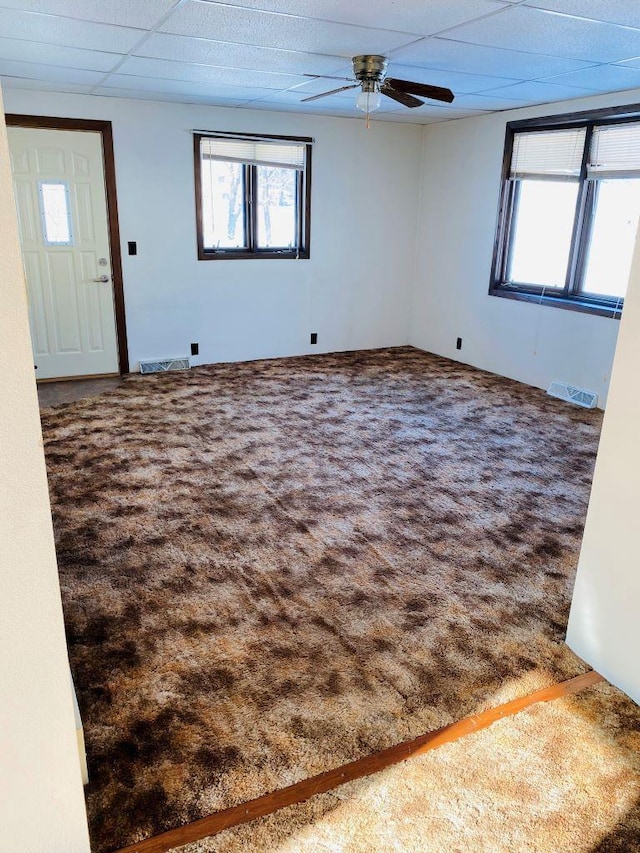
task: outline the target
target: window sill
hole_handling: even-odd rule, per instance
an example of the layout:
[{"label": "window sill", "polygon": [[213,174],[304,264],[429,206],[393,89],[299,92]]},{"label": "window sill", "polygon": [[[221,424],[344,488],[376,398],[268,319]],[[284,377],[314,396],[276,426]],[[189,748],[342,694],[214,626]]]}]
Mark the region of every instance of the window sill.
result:
[{"label": "window sill", "polygon": [[591,314],[612,319],[620,320],[623,306],[616,309],[615,305],[602,305],[576,299],[568,299],[560,297],[538,294],[498,287],[491,287],[488,295],[504,298],[568,310]]},{"label": "window sill", "polygon": [[272,252],[267,251],[257,252],[225,251],[214,252],[206,251],[199,251],[198,256],[199,260],[263,259],[309,259],[309,252],[302,251],[290,252],[280,252],[276,251]]}]

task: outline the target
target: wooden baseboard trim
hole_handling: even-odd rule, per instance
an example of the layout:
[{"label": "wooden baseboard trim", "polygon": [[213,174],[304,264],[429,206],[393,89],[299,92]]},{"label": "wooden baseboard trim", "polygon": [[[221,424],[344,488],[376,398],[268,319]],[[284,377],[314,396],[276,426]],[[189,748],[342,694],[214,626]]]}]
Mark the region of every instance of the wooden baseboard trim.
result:
[{"label": "wooden baseboard trim", "polygon": [[354,761],[281,789],[211,815],[124,848],[116,853],[164,853],[172,849],[218,833],[224,830],[270,814],[282,808],[304,802],[314,795],[327,792],[347,782],[373,774],[391,766],[488,727],[494,722],[517,713],[533,705],[570,695],[603,681],[603,677],[595,671],[589,672],[472,716],[467,717],[453,724]]},{"label": "wooden baseboard trim", "polygon": [[114,378],[118,378],[122,375],[118,373],[107,373],[105,374],[98,374],[78,375],[40,379],[36,379],[37,385],[42,385],[52,383],[56,383],[78,381],[96,380]]}]

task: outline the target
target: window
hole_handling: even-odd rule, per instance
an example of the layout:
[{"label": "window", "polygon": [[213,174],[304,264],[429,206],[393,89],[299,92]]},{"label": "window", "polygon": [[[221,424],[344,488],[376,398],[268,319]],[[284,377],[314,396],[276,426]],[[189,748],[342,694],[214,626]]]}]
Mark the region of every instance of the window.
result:
[{"label": "window", "polygon": [[640,215],[640,107],[634,107],[621,116],[621,109],[601,111],[596,115],[581,114],[508,124],[501,202],[490,289],[491,295],[521,299],[612,316],[619,316],[624,301]]},{"label": "window", "polygon": [[199,259],[260,258],[309,258],[311,158],[311,140],[307,138],[267,137],[249,135],[221,134],[204,135],[195,133],[195,150],[196,205]]},{"label": "window", "polygon": [[44,241],[46,245],[55,246],[67,246],[72,245],[73,241],[69,200],[69,191],[67,183],[63,181],[38,181],[41,216]]}]

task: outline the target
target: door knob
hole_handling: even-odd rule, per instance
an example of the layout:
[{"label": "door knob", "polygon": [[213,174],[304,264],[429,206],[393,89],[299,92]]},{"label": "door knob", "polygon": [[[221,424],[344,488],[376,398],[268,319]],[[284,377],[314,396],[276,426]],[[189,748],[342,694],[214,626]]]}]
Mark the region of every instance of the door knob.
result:
[{"label": "door knob", "polygon": [[109,281],[109,276],[105,274],[93,279],[94,282],[100,282],[105,283]]}]

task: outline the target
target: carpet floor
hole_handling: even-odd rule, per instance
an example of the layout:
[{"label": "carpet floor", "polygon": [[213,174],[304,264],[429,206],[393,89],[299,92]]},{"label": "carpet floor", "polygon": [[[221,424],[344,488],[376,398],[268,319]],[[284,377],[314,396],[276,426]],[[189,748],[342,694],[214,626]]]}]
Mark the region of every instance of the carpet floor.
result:
[{"label": "carpet floor", "polygon": [[179,853],[418,853],[635,853],[640,850],[640,708],[618,690],[605,684],[573,696],[533,707],[435,751],[254,822],[180,848]]},{"label": "carpet floor", "polygon": [[409,348],[202,367],[183,373],[131,378],[111,393],[43,411],[43,425],[65,617],[73,672],[85,728],[90,776],[87,797],[93,850],[104,853],[578,674],[587,668],[562,644],[601,423],[601,413],[576,409],[523,385]]}]

